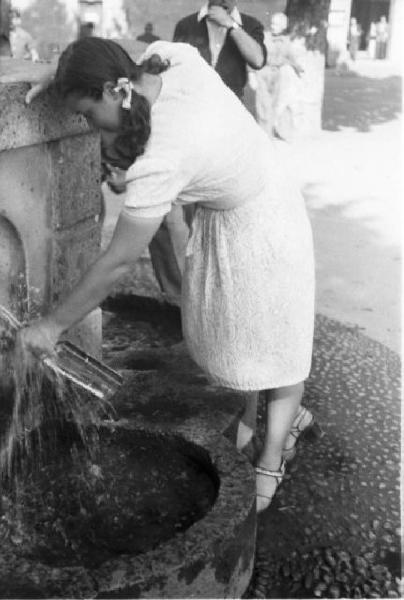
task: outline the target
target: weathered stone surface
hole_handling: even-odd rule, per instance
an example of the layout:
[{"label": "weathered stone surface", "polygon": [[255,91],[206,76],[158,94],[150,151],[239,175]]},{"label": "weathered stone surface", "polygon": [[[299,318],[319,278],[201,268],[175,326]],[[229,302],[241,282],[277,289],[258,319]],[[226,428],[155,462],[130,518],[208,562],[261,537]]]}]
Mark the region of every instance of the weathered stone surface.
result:
[{"label": "weathered stone surface", "polygon": [[[34,65],[13,60],[1,59],[0,64],[0,211],[3,246],[0,258],[0,287],[3,291],[0,300],[20,317],[32,318],[46,311],[50,304],[61,298],[95,258],[100,248],[100,225],[97,221],[101,210],[100,171],[100,151],[98,135],[90,131],[85,121],[68,112],[49,94],[43,94],[26,107],[24,100],[30,82],[37,82],[50,65]],[[101,322],[99,312],[89,317],[72,334],[73,339],[86,339],[85,349],[100,355],[101,341]]]},{"label": "weathered stone surface", "polygon": [[[0,152],[0,213],[10,224],[15,230],[16,234],[20,239],[26,265],[27,283],[30,288],[36,291],[36,301],[41,305],[44,300],[45,284],[47,276],[46,271],[48,264],[48,241],[50,235],[48,213],[49,209],[47,200],[49,196],[50,180],[49,157],[45,145],[40,146],[13,150],[6,152]],[[4,283],[1,287],[8,285]]]},{"label": "weathered stone surface", "polygon": [[69,137],[48,144],[53,178],[51,191],[52,223],[53,229],[59,230],[68,228],[77,223],[100,214],[102,201],[101,192],[101,181],[100,166],[101,162],[100,149],[100,142],[98,134],[90,133],[89,134]]},{"label": "weathered stone surface", "polygon": [[34,64],[13,59],[1,58],[0,63],[0,118],[1,122],[0,135],[0,151],[40,144],[78,134],[87,132],[89,128],[85,119],[74,114],[66,109],[50,93],[45,93],[38,97],[29,105],[25,105],[25,97],[31,83],[37,83],[52,67],[48,64]]},{"label": "weathered stone surface", "polygon": [[[98,583],[99,598],[129,597],[134,598],[239,598],[247,586],[252,572],[255,537],[255,485],[253,471],[242,456],[237,453],[232,445],[220,436],[208,435],[201,446],[209,452],[220,479],[219,496],[211,512],[203,519],[196,523],[183,534],[177,536],[169,542],[160,546],[156,550],[139,557],[127,557],[106,563],[92,574]],[[201,444],[201,432],[199,432],[199,444]]]},{"label": "weathered stone surface", "polygon": [[0,256],[2,257],[0,263],[0,281],[4,282],[0,289],[0,305],[9,306],[17,318],[21,318],[24,306],[23,306],[27,299],[27,291],[26,270],[25,257],[21,238],[15,228],[9,220],[0,215]]},{"label": "weathered stone surface", "polygon": [[100,238],[100,229],[98,224],[93,221],[87,221],[81,224],[78,224],[73,228],[63,231],[54,237],[51,244],[52,259],[49,265],[50,300],[52,304],[59,302],[78,280],[82,274],[95,259],[98,253]]}]

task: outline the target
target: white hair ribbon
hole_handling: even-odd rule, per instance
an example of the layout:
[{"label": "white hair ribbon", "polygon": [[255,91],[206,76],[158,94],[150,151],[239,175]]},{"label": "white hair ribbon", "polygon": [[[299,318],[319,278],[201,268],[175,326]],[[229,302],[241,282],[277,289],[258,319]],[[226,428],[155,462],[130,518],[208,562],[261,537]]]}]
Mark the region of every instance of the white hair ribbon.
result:
[{"label": "white hair ribbon", "polygon": [[121,77],[123,78],[118,78],[116,88],[115,86],[114,91],[123,91],[124,95],[122,103],[122,108],[126,110],[131,110],[132,92],[133,88],[130,80],[125,77]]}]

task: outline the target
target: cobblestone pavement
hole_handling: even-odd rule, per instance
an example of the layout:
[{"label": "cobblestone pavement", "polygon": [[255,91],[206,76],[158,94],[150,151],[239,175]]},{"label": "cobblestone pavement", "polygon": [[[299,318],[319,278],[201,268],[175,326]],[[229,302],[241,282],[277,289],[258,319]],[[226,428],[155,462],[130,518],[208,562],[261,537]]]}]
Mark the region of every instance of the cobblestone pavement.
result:
[{"label": "cobblestone pavement", "polygon": [[301,443],[298,452],[272,505],[259,519],[255,573],[246,597],[261,598],[306,598],[321,597],[332,598],[399,597],[400,552],[400,362],[397,355],[384,346],[362,335],[357,328],[348,327],[323,316],[317,316],[312,373],[307,383],[304,403],[315,415],[325,434],[316,444]]}]

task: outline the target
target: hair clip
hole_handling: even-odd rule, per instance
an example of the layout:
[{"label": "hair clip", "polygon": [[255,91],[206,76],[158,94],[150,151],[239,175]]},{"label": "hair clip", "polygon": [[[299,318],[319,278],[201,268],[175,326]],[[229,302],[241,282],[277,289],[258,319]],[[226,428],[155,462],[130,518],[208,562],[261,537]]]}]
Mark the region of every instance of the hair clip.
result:
[{"label": "hair clip", "polygon": [[114,91],[123,91],[124,95],[122,103],[122,108],[126,110],[131,110],[132,94],[132,84],[130,80],[126,77],[122,77],[117,79],[117,85],[114,89]]}]

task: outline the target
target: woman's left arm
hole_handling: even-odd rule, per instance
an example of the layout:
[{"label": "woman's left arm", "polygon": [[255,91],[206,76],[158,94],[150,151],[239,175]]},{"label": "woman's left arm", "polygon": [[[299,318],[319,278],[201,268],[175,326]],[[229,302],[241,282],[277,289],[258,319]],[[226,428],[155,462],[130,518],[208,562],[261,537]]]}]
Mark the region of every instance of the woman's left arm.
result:
[{"label": "woman's left arm", "polygon": [[64,301],[49,314],[32,325],[22,330],[20,336],[21,342],[30,350],[36,354],[53,354],[55,344],[62,333],[80,321],[106,298],[120,279],[131,271],[135,263],[158,229],[162,221],[162,217],[152,218],[142,218],[125,215],[120,215],[111,241],[108,247],[82,277]]}]

